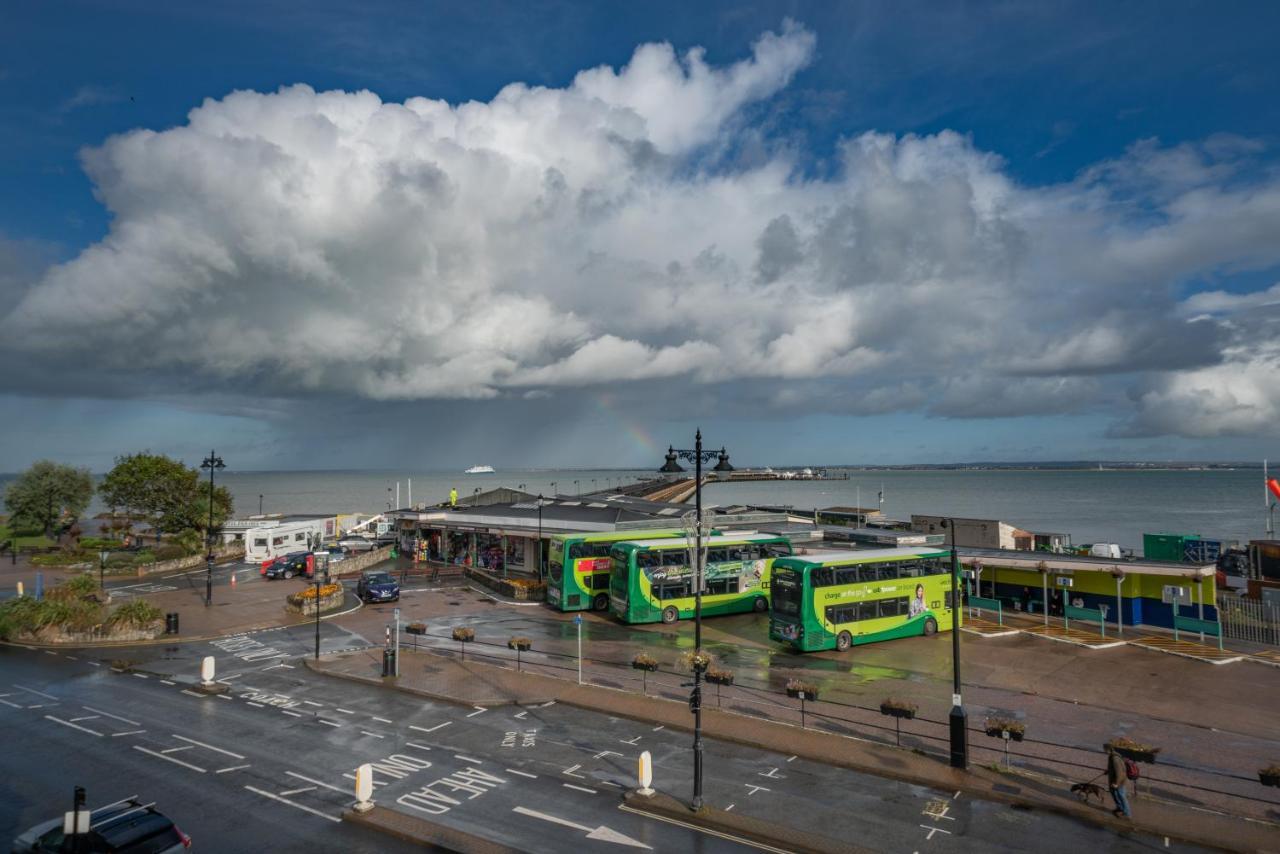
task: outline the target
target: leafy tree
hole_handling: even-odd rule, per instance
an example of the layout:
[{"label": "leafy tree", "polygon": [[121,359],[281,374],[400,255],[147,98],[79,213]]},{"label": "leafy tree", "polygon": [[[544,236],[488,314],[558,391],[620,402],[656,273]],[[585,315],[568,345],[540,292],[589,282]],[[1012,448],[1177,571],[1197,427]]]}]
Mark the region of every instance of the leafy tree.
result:
[{"label": "leafy tree", "polygon": [[10,524],[15,529],[26,527],[42,530],[47,537],[57,528],[69,527],[87,508],[94,490],[91,474],[87,468],[76,468],[42,460],[33,465],[10,484],[5,494],[5,505],[10,515]]},{"label": "leafy tree", "polygon": [[[188,530],[207,533],[209,518],[209,492],[207,483],[202,483],[200,471],[166,456],[145,451],[117,457],[116,464],[104,479],[100,492],[105,502],[114,508],[124,508],[130,520],[134,513],[149,520],[158,530],[173,534]],[[218,529],[233,512],[233,501],[229,490],[222,486],[215,486],[213,497],[213,514],[214,530]]]}]

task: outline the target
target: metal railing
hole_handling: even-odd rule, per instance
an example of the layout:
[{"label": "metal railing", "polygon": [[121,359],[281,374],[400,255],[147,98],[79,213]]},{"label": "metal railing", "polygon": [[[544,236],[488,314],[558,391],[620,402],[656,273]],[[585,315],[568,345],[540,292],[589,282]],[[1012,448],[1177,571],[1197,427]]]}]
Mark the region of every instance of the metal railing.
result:
[{"label": "metal railing", "polygon": [[1239,640],[1264,644],[1280,645],[1280,605],[1223,594],[1219,594],[1216,600],[1216,604],[1223,631],[1226,637]]}]

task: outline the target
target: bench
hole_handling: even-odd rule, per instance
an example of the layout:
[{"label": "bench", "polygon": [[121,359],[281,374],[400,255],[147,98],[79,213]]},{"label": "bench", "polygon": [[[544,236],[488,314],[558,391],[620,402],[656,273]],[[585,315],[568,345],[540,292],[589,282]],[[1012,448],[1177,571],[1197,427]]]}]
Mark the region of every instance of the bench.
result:
[{"label": "bench", "polygon": [[1179,616],[1176,612],[1176,605],[1173,619],[1174,639],[1178,642],[1180,631],[1199,633],[1217,637],[1219,649],[1223,649],[1223,641],[1220,622],[1196,618]]}]

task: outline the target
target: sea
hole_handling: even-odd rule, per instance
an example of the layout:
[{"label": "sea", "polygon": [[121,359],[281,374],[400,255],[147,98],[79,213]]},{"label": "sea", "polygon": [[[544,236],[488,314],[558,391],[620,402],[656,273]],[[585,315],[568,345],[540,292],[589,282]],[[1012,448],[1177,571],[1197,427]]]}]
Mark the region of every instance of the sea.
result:
[{"label": "sea", "polygon": [[[906,520],[914,513],[1003,520],[1028,531],[1068,533],[1074,543],[1113,542],[1141,553],[1143,533],[1182,533],[1239,543],[1264,536],[1266,517],[1262,471],[1258,469],[972,470],[889,470],[828,469],[829,475],[848,475],[848,480],[766,481],[711,484],[704,489],[704,505],[748,504],[792,507],[805,510],[836,506],[881,507],[887,517]],[[371,512],[447,500],[449,489],[456,488],[460,496],[504,486],[544,495],[575,495],[610,489],[657,475],[650,469],[515,469],[475,475],[454,471],[224,471],[217,478],[233,492],[237,516],[265,513],[326,513]],[[96,498],[89,513],[104,510]]]}]

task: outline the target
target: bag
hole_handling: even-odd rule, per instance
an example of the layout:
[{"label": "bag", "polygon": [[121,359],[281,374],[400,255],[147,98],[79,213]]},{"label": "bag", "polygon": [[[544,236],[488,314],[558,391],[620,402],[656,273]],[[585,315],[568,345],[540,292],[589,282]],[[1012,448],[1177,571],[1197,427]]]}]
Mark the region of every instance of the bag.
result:
[{"label": "bag", "polygon": [[1140,777],[1140,769],[1137,762],[1128,757],[1123,757],[1126,778],[1131,781],[1137,781]]}]

